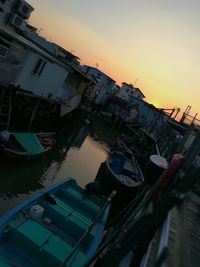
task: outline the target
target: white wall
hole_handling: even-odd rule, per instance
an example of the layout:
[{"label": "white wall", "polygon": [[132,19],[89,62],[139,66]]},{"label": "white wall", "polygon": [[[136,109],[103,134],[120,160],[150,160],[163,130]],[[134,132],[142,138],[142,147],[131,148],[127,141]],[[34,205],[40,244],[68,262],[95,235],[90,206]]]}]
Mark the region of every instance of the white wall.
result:
[{"label": "white wall", "polygon": [[[47,97],[51,92],[52,95],[51,99],[56,99],[56,97],[60,95],[60,91],[62,90],[64,82],[69,72],[67,70],[55,63],[51,62],[35,53],[31,51],[30,54],[21,70],[21,72],[15,83],[16,87],[19,84],[21,88],[32,92],[36,95]],[[33,70],[38,59],[38,58],[42,58],[46,61],[46,64],[41,74],[42,75],[37,75],[33,74]]]},{"label": "white wall", "polygon": [[123,84],[120,89],[116,95],[121,98],[127,101],[129,101],[129,97],[130,93],[134,90],[129,87]]},{"label": "white wall", "polygon": [[140,91],[136,90],[128,85],[124,84],[123,83],[120,89],[116,95],[129,102],[132,102],[132,97],[134,97],[138,98],[142,100],[144,98],[142,94],[141,95]]},{"label": "white wall", "polygon": [[10,41],[7,37],[6,39],[4,35],[0,34],[0,37],[3,37],[7,44],[7,46],[3,45],[3,47],[7,48],[7,52],[5,56],[0,56],[0,85],[7,86],[15,81],[17,76],[20,71],[21,66],[23,63],[25,59],[27,52],[25,48],[19,44],[13,41]]}]

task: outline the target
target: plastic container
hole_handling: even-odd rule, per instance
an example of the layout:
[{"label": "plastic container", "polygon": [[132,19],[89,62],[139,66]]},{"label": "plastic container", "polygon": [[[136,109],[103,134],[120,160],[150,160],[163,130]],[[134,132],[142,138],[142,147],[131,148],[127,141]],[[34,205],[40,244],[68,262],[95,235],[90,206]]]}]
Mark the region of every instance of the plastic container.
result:
[{"label": "plastic container", "polygon": [[125,159],[123,155],[124,154],[114,152],[112,156],[112,160],[110,166],[113,171],[117,174],[120,174],[122,172],[124,165]]},{"label": "plastic container", "polygon": [[168,168],[168,164],[167,160],[163,157],[159,155],[151,155],[148,162],[147,167],[144,173],[146,178],[146,182],[150,185],[156,184],[155,183],[166,169]]},{"label": "plastic container", "polygon": [[44,212],[44,208],[41,206],[37,204],[33,206],[30,208],[29,214],[32,215],[30,216],[36,219],[40,219],[42,216]]}]

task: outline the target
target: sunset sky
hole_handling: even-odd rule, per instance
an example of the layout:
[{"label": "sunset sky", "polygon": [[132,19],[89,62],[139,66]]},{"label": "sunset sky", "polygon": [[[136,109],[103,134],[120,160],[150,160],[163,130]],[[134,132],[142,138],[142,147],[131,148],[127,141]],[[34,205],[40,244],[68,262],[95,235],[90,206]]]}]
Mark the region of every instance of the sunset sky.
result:
[{"label": "sunset sky", "polygon": [[159,107],[173,108],[175,106],[179,106],[183,112],[187,105],[191,105],[192,109],[191,116],[200,111],[200,92],[199,88],[200,84],[200,18],[199,14],[200,6],[200,0],[109,0],[105,1],[93,0],[27,0],[35,9],[31,16],[30,23],[34,25],[40,30],[40,34],[44,36],[49,40],[57,43],[81,58],[81,64],[85,64],[95,66],[97,62],[100,69],[116,80],[118,84],[124,81],[128,83],[133,83],[137,80],[136,84],[143,92],[147,101]]}]

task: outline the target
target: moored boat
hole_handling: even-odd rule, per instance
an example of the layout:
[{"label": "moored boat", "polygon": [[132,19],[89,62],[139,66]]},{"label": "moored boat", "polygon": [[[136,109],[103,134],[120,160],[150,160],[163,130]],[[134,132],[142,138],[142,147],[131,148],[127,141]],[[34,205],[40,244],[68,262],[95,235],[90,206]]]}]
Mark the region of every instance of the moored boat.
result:
[{"label": "moored boat", "polygon": [[22,160],[34,158],[38,157],[47,152],[51,149],[55,141],[55,139],[53,133],[40,133],[38,134],[34,133],[18,132],[14,132],[12,133],[8,132],[6,133],[7,135],[5,140],[5,138],[0,141],[0,149],[2,154],[4,158],[11,160]]},{"label": "moored boat", "polygon": [[141,156],[138,150],[134,145],[132,141],[133,140],[126,140],[126,137],[122,135],[122,136],[117,137],[117,146],[118,146],[117,150],[121,151],[126,157],[131,158],[133,157],[131,156],[138,157],[136,156],[140,157]]},{"label": "moored boat", "polygon": [[108,214],[110,206],[110,199],[99,198],[94,195],[90,194],[76,184],[74,179],[68,179],[64,181],[43,190],[41,192],[30,198],[0,218],[0,266],[40,267],[43,266],[53,267],[70,266],[84,266],[93,256],[102,238],[104,227]]},{"label": "moored boat", "polygon": [[115,151],[109,154],[108,155],[106,161],[106,175],[108,179],[112,182],[116,184],[116,183],[123,187],[130,189],[135,189],[139,187],[143,184],[144,180],[143,174],[137,161],[133,155],[130,159],[125,157],[124,154],[118,151]]}]

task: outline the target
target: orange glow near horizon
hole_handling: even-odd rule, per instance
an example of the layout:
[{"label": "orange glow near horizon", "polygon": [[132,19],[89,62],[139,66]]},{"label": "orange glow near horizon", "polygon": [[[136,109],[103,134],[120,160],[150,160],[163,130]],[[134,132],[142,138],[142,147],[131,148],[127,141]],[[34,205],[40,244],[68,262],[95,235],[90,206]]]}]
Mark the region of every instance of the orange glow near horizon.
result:
[{"label": "orange glow near horizon", "polygon": [[[157,0],[153,0],[152,6],[139,4],[135,1],[125,0],[124,2],[111,0],[108,4],[100,3],[95,0],[92,3],[88,0],[82,2],[78,0],[79,4],[70,0],[65,3],[60,1],[60,7],[52,0],[45,0],[40,3],[36,0],[28,0],[36,8],[31,17],[30,22],[40,30],[40,34],[52,42],[57,43],[76,55],[81,58],[81,64],[95,66],[98,62],[99,69],[107,74],[112,78],[120,85],[123,81],[134,84],[141,89],[146,97],[146,101],[153,104],[158,107],[167,108],[172,108],[177,105],[183,111],[187,105],[191,105],[194,113],[198,112],[200,94],[197,89],[200,83],[200,76],[198,71],[200,67],[199,46],[200,37],[196,36],[196,29],[197,25],[200,20],[196,11],[200,4],[196,3],[196,6],[175,3],[171,0],[168,7],[166,2],[162,4]],[[129,6],[138,7],[137,12],[133,13],[126,7],[125,2]],[[192,13],[190,17],[188,14],[188,7]],[[102,20],[98,19],[102,11]],[[111,14],[112,8],[114,14],[119,16],[118,17]],[[124,4],[124,10],[120,9]],[[109,11],[104,10],[105,6]]]}]

